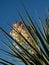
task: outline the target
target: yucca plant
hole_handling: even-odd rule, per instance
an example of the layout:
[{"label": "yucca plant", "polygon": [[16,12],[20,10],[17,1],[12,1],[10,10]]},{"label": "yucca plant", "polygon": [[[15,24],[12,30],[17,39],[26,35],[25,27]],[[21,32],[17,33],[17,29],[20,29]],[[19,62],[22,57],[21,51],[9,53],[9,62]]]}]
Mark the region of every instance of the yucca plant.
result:
[{"label": "yucca plant", "polygon": [[[17,65],[17,63],[15,63],[17,61],[22,63],[26,65],[49,65],[49,33],[48,35],[49,31],[49,24],[48,26],[49,22],[49,18],[47,16],[46,20],[46,24],[45,26],[39,16],[37,16],[40,23],[40,28],[38,25],[36,21],[34,20],[32,19],[34,18],[31,18],[25,6],[23,4],[23,8],[25,12],[27,21],[29,24],[29,25],[26,24],[24,19],[18,10],[17,11],[18,14],[21,20],[21,22],[16,22],[13,26],[9,25],[11,24],[6,22],[6,24],[9,28],[11,31],[10,33],[6,32],[1,26],[0,29],[1,34],[3,34],[5,38],[3,41],[3,39],[1,40],[0,38],[0,46],[1,44],[2,42],[3,46],[1,47],[0,48],[0,49],[2,52],[3,53],[0,52],[2,54],[3,54],[1,58],[0,56],[0,64],[7,65]],[[11,58],[11,59],[15,59],[15,62],[13,60],[13,62],[8,60]],[[8,51],[5,49],[3,47],[4,46],[9,49],[9,51]],[[7,57],[9,57],[9,59],[4,59]],[[41,46],[40,45],[42,45],[42,49]],[[5,56],[5,58],[2,57]]]}]

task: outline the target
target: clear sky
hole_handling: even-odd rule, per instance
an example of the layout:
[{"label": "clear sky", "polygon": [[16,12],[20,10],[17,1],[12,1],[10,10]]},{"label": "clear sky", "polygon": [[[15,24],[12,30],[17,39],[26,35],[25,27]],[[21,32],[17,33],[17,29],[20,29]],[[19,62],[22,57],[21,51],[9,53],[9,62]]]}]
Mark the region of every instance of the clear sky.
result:
[{"label": "clear sky", "polygon": [[12,24],[16,21],[20,21],[18,16],[17,13],[16,8],[18,8],[18,9],[21,13],[23,16],[23,18],[25,14],[24,13],[23,8],[22,10],[22,6],[21,3],[22,5],[22,1],[25,5],[30,15],[34,17],[36,20],[35,10],[39,11],[38,12],[38,13],[43,21],[44,24],[44,20],[46,13],[46,12],[49,8],[49,0],[0,0],[0,26],[1,26],[7,31],[8,31],[7,27],[4,23],[5,21],[10,23],[11,24]]},{"label": "clear sky", "polygon": [[34,17],[35,17],[35,10],[37,10],[39,15],[40,15],[42,19],[44,19],[46,11],[49,9],[49,0],[4,0],[0,0],[0,24],[2,27],[5,26],[4,23],[6,21],[10,23],[11,24],[13,24],[13,22],[18,21],[19,21],[18,14],[17,16],[16,8],[18,8],[18,10],[23,14],[21,15],[25,15],[21,12],[24,12],[21,5],[22,1],[23,1],[23,2],[28,10],[30,15]]}]

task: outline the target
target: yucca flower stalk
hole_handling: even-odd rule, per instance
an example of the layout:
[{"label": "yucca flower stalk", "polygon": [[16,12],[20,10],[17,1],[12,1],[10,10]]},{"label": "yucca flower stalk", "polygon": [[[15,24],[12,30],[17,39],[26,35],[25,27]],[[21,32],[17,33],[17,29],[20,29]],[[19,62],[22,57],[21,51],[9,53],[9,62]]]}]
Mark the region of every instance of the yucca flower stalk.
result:
[{"label": "yucca flower stalk", "polygon": [[[49,38],[48,40],[49,37],[47,33],[49,33],[49,29],[48,31],[49,27],[48,29],[49,25],[47,24],[46,24],[46,28],[45,26],[42,22],[42,21],[41,19],[38,15],[39,23],[40,21],[41,31],[40,28],[36,22],[35,20],[33,23],[33,20],[30,16],[25,6],[23,4],[23,9],[24,9],[26,16],[27,21],[28,19],[29,26],[27,25],[26,24],[24,19],[18,10],[17,11],[18,14],[21,20],[21,22],[16,22],[15,25],[14,23],[12,27],[9,23],[6,23],[6,26],[7,24],[10,30],[11,30],[10,34],[5,31],[1,26],[0,29],[1,34],[3,34],[4,35],[6,40],[0,40],[1,43],[12,52],[7,51],[7,50],[0,47],[0,49],[3,53],[2,52],[3,56],[7,57],[8,56],[10,58],[12,58],[19,61],[20,62],[25,64],[26,65],[49,65]],[[1,61],[0,62],[1,64],[8,65],[17,65],[17,62],[16,64],[13,62],[11,62],[7,59],[6,61],[4,58],[0,58]],[[48,16],[46,22],[47,23],[48,22],[49,24],[49,21]],[[40,43],[42,45],[43,49],[40,47]],[[34,23],[35,21],[36,25]],[[7,39],[7,43],[6,41]],[[43,50],[44,48],[44,52]]]}]

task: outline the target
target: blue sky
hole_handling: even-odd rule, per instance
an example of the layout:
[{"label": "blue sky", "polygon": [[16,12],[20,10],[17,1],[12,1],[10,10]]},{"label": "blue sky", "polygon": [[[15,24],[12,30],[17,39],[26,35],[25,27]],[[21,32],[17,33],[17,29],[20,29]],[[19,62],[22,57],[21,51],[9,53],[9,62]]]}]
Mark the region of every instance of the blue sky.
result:
[{"label": "blue sky", "polygon": [[[11,24],[11,25],[16,21],[20,21],[20,20],[17,14],[16,8],[20,11],[23,17],[25,16],[24,11],[21,4],[22,4],[22,1],[24,3],[28,11],[31,16],[32,18],[32,16],[36,19],[35,11],[36,9],[38,13],[43,21],[43,24],[45,20],[44,20],[46,13],[46,12],[49,8],[49,0],[0,0],[0,26],[1,26],[7,31],[9,31],[7,25],[6,27],[5,22],[7,22]],[[2,37],[2,39],[3,39],[3,38]]]},{"label": "blue sky", "polygon": [[23,14],[21,15],[25,15],[22,13],[23,11],[21,4],[22,2],[23,1],[23,2],[28,10],[30,15],[34,17],[36,17],[35,12],[36,9],[38,12],[38,13],[42,19],[43,21],[46,14],[46,12],[49,8],[49,0],[6,0],[0,0],[0,24],[2,27],[5,26],[4,23],[6,21],[10,23],[11,24],[13,24],[13,22],[18,21],[19,21],[19,18],[16,11],[16,8],[18,8],[18,10]]}]

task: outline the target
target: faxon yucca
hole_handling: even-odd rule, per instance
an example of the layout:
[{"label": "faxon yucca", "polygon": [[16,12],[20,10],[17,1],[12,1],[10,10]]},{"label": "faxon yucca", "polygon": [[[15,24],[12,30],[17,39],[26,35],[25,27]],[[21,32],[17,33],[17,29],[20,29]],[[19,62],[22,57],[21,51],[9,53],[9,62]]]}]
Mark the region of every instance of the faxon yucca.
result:
[{"label": "faxon yucca", "polygon": [[[23,6],[23,8],[25,12],[27,20],[27,21],[29,25],[26,24],[24,19],[18,10],[17,11],[19,18],[20,16],[21,22],[15,22],[12,27],[9,23],[6,22],[6,24],[9,28],[11,30],[10,34],[7,32],[0,26],[0,28],[1,36],[3,34],[5,38],[6,39],[0,39],[0,46],[2,43],[3,46],[2,47],[0,47],[0,51],[3,51],[1,52],[3,53],[0,52],[0,56],[2,54],[2,56],[0,58],[0,64],[7,65],[17,65],[17,60],[19,64],[20,65],[20,64],[25,65],[49,65],[49,17],[46,18],[45,21],[46,19],[46,24],[43,24],[43,22],[39,16],[37,16],[39,20],[40,25],[39,27],[37,23],[34,19],[33,21],[33,18],[31,18],[25,6]],[[15,59],[15,61],[11,62],[13,61],[9,61],[9,59],[13,59]],[[4,45],[7,49],[5,49],[3,48]],[[4,59],[6,58],[8,57],[10,58],[8,59]],[[41,46],[40,45],[42,45],[42,49]],[[9,51],[6,50],[8,49]],[[4,58],[2,57],[6,57]]]}]

